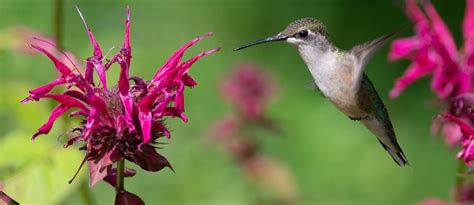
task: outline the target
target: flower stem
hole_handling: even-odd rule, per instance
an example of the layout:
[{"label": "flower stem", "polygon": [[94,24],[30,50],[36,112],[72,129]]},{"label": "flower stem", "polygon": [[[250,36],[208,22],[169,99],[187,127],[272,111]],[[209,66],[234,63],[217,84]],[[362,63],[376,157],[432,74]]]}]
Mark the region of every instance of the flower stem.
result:
[{"label": "flower stem", "polygon": [[458,160],[458,166],[456,175],[455,186],[455,199],[457,202],[461,202],[463,196],[462,195],[462,191],[464,184],[465,178],[464,173],[466,170],[466,166],[464,162],[464,160]]},{"label": "flower stem", "polygon": [[125,164],[125,160],[123,159],[117,162],[117,166],[116,171],[117,171],[116,178],[116,192],[119,192],[123,190],[124,188],[124,176]]},{"label": "flower stem", "polygon": [[54,3],[54,11],[53,22],[54,36],[56,41],[56,45],[58,49],[58,50],[62,50],[62,44],[63,16],[63,0],[55,0]]}]

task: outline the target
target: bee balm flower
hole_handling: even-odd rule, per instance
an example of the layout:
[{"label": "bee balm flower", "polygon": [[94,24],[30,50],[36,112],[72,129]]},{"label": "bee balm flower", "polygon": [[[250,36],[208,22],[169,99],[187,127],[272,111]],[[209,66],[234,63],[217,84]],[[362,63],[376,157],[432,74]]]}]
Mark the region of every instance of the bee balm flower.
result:
[{"label": "bee balm flower", "polygon": [[[25,103],[29,101],[47,98],[57,101],[59,105],[53,109],[47,122],[33,135],[33,139],[42,134],[48,134],[57,118],[74,108],[69,117],[82,117],[83,121],[81,125],[73,129],[74,136],[66,143],[66,147],[76,142],[81,141],[86,143],[81,149],[86,152],[84,162],[88,162],[90,174],[90,186],[103,179],[112,184],[117,184],[114,179],[117,174],[117,169],[112,168],[112,164],[125,159],[134,163],[148,171],[159,171],[166,167],[172,168],[167,159],[156,151],[157,139],[165,136],[169,138],[170,134],[163,121],[168,117],[177,117],[186,122],[187,118],[184,112],[184,88],[197,85],[195,81],[187,74],[190,68],[200,58],[218,51],[219,47],[202,53],[186,61],[182,60],[184,52],[190,47],[212,33],[208,33],[189,42],[175,52],[150,80],[129,76],[131,64],[132,49],[130,43],[130,13],[127,6],[125,29],[125,35],[122,47],[107,63],[104,59],[102,49],[84,20],[88,35],[93,48],[93,55],[87,59],[84,73],[70,67],[40,46],[32,45],[32,47],[50,58],[60,74],[58,78],[45,85],[30,91],[30,95],[21,102]],[[117,86],[111,85],[106,78],[106,72],[114,64],[118,64],[120,68],[120,75]],[[136,197],[126,197],[134,195],[123,190],[117,190],[117,201],[125,203],[126,198],[137,202]],[[57,85],[66,85],[66,91],[61,94],[50,93]],[[135,172],[129,169],[125,169],[124,176],[133,176]],[[94,71],[99,76],[98,81],[93,79]]]}]

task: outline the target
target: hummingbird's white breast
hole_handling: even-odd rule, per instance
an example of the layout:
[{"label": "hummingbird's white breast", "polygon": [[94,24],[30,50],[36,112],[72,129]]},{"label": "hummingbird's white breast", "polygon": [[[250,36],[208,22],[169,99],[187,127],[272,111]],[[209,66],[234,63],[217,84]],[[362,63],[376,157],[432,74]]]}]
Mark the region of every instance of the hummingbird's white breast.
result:
[{"label": "hummingbird's white breast", "polygon": [[353,83],[352,73],[355,65],[353,56],[352,56],[337,49],[322,49],[318,47],[306,45],[300,45],[298,48],[300,54],[307,65],[318,88],[332,103],[348,116],[357,117],[362,114],[357,103],[357,93],[352,89]]}]

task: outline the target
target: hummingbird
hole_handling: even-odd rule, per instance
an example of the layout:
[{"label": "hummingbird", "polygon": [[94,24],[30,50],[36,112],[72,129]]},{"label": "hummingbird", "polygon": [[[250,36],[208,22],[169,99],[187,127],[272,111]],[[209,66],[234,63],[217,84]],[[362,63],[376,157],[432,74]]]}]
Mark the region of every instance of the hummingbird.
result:
[{"label": "hummingbird", "polygon": [[355,46],[349,50],[343,50],[336,47],[331,41],[326,27],[320,20],[313,18],[302,18],[291,23],[281,32],[273,36],[255,41],[251,43],[238,47],[234,51],[242,49],[259,44],[268,42],[285,41],[293,45],[298,51],[303,60],[307,66],[314,80],[316,86],[329,101],[352,120],[359,121],[376,136],[382,146],[399,166],[404,166],[409,164],[400,146],[397,141],[389,115],[385,106],[367,75],[364,73],[364,69],[371,58],[382,45],[398,32],[395,32]]}]

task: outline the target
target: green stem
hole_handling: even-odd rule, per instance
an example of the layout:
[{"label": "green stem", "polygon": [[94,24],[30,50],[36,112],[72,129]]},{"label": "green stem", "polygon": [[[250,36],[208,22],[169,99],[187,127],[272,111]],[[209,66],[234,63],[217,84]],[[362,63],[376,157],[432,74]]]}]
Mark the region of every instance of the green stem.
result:
[{"label": "green stem", "polygon": [[123,190],[124,188],[124,176],[125,164],[125,160],[123,159],[118,162],[117,161],[117,166],[116,170],[117,172],[116,177],[117,175],[116,182],[116,192],[119,192]]},{"label": "green stem", "polygon": [[466,166],[464,162],[464,160],[458,160],[458,166],[456,175],[455,186],[455,200],[459,202],[461,201],[462,197],[462,191],[464,184],[464,182],[466,177],[464,175],[466,170]]},{"label": "green stem", "polygon": [[62,44],[63,16],[63,0],[54,0],[54,10],[53,23],[54,35],[56,42],[57,49],[61,51],[63,49]]},{"label": "green stem", "polygon": [[95,203],[93,199],[93,197],[91,193],[88,185],[87,180],[83,180],[80,185],[80,193],[83,201],[85,205],[94,205]]}]

